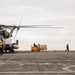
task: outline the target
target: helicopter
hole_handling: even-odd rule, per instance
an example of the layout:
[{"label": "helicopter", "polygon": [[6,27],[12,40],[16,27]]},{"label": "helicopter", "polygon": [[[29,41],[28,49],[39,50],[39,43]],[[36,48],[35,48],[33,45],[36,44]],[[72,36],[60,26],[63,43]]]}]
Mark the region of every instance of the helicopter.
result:
[{"label": "helicopter", "polygon": [[[23,26],[17,25],[6,25],[0,24],[0,40],[2,40],[3,44],[3,52],[15,53],[14,52],[15,49],[19,49],[19,40],[15,40],[17,41],[13,43],[11,41],[13,40],[11,38],[13,37],[13,33],[16,28],[17,32],[16,30],[16,36],[18,31],[20,28],[63,28],[61,27],[52,27],[52,25],[21,25]],[[10,31],[9,32],[9,30],[10,30]]]}]

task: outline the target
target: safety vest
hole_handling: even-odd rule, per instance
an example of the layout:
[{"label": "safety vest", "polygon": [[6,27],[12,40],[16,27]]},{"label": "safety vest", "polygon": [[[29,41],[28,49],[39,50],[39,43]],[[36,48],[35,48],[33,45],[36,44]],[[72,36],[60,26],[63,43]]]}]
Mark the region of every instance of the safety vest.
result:
[{"label": "safety vest", "polygon": [[0,48],[4,47],[3,46],[2,42],[0,40]]}]

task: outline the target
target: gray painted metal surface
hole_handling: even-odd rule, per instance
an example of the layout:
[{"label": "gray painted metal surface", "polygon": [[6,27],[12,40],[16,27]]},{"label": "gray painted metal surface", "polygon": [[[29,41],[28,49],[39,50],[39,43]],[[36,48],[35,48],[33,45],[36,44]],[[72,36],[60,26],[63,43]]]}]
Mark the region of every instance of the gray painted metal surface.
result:
[{"label": "gray painted metal surface", "polygon": [[26,52],[22,53],[16,53],[10,54],[12,53],[7,54],[3,54],[3,56],[0,56],[0,75],[75,75],[75,52],[32,52],[34,53],[30,52]]}]

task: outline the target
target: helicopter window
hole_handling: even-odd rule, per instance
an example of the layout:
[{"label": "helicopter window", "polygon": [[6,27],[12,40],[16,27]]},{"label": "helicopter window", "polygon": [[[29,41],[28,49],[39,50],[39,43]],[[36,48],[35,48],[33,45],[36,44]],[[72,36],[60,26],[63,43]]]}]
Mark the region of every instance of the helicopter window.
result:
[{"label": "helicopter window", "polygon": [[4,42],[3,41],[3,40],[0,36],[0,41]]}]

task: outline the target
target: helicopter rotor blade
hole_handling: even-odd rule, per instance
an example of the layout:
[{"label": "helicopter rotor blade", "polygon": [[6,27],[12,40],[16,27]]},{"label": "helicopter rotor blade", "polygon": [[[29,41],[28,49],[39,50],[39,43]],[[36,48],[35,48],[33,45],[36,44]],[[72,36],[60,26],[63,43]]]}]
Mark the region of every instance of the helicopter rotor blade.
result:
[{"label": "helicopter rotor blade", "polygon": [[24,25],[20,26],[16,25],[12,26],[13,25],[0,25],[0,27],[4,27],[9,28],[9,29],[14,27],[15,28],[19,28],[17,29],[22,28],[62,28],[64,27],[50,25]]},{"label": "helicopter rotor blade", "polygon": [[14,28],[21,27],[33,27],[37,26],[35,27],[40,26],[38,27],[43,26],[53,26],[51,25],[20,25],[22,26],[18,25],[20,26],[16,25],[12,26],[13,25],[2,25],[5,27],[16,27]]},{"label": "helicopter rotor blade", "polygon": [[29,25],[27,26],[17,26],[20,28],[64,28],[62,27],[49,25]]}]

